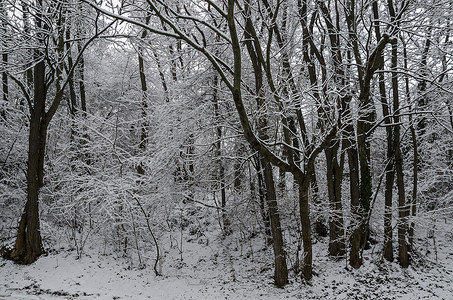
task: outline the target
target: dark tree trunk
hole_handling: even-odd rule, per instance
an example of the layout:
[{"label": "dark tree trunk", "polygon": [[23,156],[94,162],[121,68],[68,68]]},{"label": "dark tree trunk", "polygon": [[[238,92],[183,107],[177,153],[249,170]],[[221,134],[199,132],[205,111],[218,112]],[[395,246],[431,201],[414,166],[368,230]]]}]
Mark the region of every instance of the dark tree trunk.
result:
[{"label": "dark tree trunk", "polygon": [[403,159],[401,154],[400,137],[400,126],[399,124],[400,120],[398,112],[399,110],[399,97],[397,63],[397,55],[398,51],[396,42],[392,46],[392,84],[393,98],[394,124],[394,136],[395,164],[398,193],[398,259],[400,264],[403,268],[407,268],[409,264],[408,247],[406,240],[407,236],[407,218],[409,214],[409,210],[406,203],[405,187],[403,169]]},{"label": "dark tree trunk", "polygon": [[278,178],[278,182],[277,186],[278,192],[278,196],[281,200],[282,199],[286,196],[286,172],[280,169],[279,168]]},{"label": "dark tree trunk", "polygon": [[[55,42],[58,63],[52,67],[53,75],[50,80],[46,82],[46,56],[43,49],[48,46],[50,28],[45,20],[42,0],[37,0],[35,4],[36,11],[34,24],[36,31],[35,37],[38,42],[34,51],[33,64],[33,101],[30,101],[29,142],[27,169],[27,201],[19,225],[15,246],[9,257],[16,262],[27,264],[33,263],[43,252],[40,229],[39,210],[39,192],[44,183],[44,161],[47,133],[47,129],[60,104],[64,94],[64,90],[69,81],[64,79],[63,73],[64,67],[64,34],[63,11],[59,11],[56,27],[58,31],[58,39],[49,39]],[[53,79],[55,79],[55,95],[46,113],[47,88]],[[23,3],[24,13],[24,26],[28,28],[27,4]],[[83,52],[89,42],[93,41],[98,35],[103,33],[112,23],[92,37],[82,48]],[[73,75],[74,67],[67,72],[68,79]],[[27,79],[31,77],[27,72]]]},{"label": "dark tree trunk", "polygon": [[357,124],[357,141],[360,172],[360,183],[359,187],[360,197],[359,213],[360,217],[360,221],[358,231],[360,242],[360,247],[363,248],[367,242],[369,234],[369,230],[368,225],[364,222],[366,215],[370,212],[370,208],[372,193],[372,178],[370,166],[371,162],[370,143],[368,133],[371,129],[371,125],[374,121],[373,115],[374,108],[369,95],[370,89],[369,83],[365,83],[361,88],[361,92],[359,108],[359,118]]},{"label": "dark tree trunk", "polygon": [[309,187],[309,183],[305,182],[310,180],[306,177],[305,180],[298,180],[299,188],[299,200],[300,218],[302,230],[303,250],[303,262],[302,279],[311,280],[312,276],[312,249],[311,226],[310,220],[309,201],[308,197]]},{"label": "dark tree trunk", "polygon": [[360,170],[359,199],[359,204],[356,208],[355,214],[359,218],[352,235],[351,248],[351,258],[350,263],[352,267],[357,268],[362,265],[361,250],[365,248],[369,235],[369,226],[366,220],[371,212],[372,180],[370,165],[371,163],[370,142],[369,138],[372,133],[371,129],[375,121],[375,109],[374,104],[370,95],[371,89],[371,81],[375,72],[382,64],[382,54],[387,44],[392,41],[389,34],[383,35],[372,52],[368,56],[365,62],[362,60],[358,38],[358,34],[355,30],[355,7],[352,2],[348,2],[348,7],[344,9],[349,33],[349,42],[352,47],[352,52],[354,56],[357,67],[358,78],[360,83],[359,106],[357,125],[357,145],[358,159]]},{"label": "dark tree trunk", "polygon": [[286,255],[284,251],[284,245],[278,208],[278,203],[276,198],[275,185],[271,164],[261,157],[261,164],[263,167],[264,180],[266,191],[266,200],[269,211],[270,225],[273,239],[274,261],[275,265],[274,272],[274,278],[276,286],[282,287],[288,283],[288,274],[286,260]]},{"label": "dark tree trunk", "polygon": [[328,246],[329,255],[333,257],[343,257],[345,254],[344,229],[341,196],[342,171],[340,168],[337,157],[338,142],[333,140],[325,150],[327,168],[327,182],[329,202],[330,211],[329,224],[329,248]]},{"label": "dark tree trunk", "polygon": [[[288,282],[288,273],[281,226],[275,187],[275,183],[271,164],[264,157],[260,155],[260,164],[263,170],[263,175],[266,194],[266,200],[269,212],[270,226],[273,240],[274,260],[275,264],[274,271],[274,275],[275,285],[279,287],[285,286]],[[264,93],[263,88],[263,66],[251,40],[253,36],[253,26],[250,19],[246,19],[246,31],[245,33],[247,38],[246,45],[252,64],[255,82],[255,96],[258,109],[262,111],[266,110]],[[261,116],[258,120],[257,130],[259,137],[262,141],[268,141],[269,137],[267,132],[268,124],[266,116]]]},{"label": "dark tree trunk", "polygon": [[[146,78],[142,44],[139,41],[138,48],[138,62],[140,81],[141,90],[142,96],[140,108],[142,121],[140,125],[140,137],[139,148],[143,154],[146,150],[147,146],[149,126],[148,119],[148,91]],[[144,175],[145,171],[144,167],[141,162],[136,168],[139,175]],[[147,35],[147,30],[143,29],[141,37],[143,43]],[[145,18],[145,23],[148,24],[150,19],[150,15]]]},{"label": "dark tree trunk", "polygon": [[[69,104],[70,112],[73,118],[76,115],[77,111],[77,98],[75,89],[74,78],[72,75],[68,80],[68,84],[70,92]],[[66,46],[67,59],[68,63],[67,70],[72,69],[73,67],[73,61],[71,49],[69,42]],[[65,33],[66,37],[66,40],[71,40],[71,33],[69,28],[67,28]]]},{"label": "dark tree trunk", "polygon": [[34,69],[34,106],[31,112],[29,138],[29,147],[27,173],[27,201],[19,225],[15,246],[11,254],[11,258],[18,263],[29,264],[34,262],[43,252],[40,230],[38,198],[40,188],[42,185],[43,166],[47,126],[45,118],[45,103],[46,99],[45,82],[45,63],[42,61],[37,63]]},{"label": "dark tree trunk", "polygon": [[[416,129],[414,125],[414,121],[412,115],[409,115],[409,126],[411,134],[411,139],[413,150],[413,160],[412,164],[413,172],[413,177],[412,198],[408,205],[411,207],[410,212],[412,218],[416,217],[417,211],[417,204],[418,182],[418,167],[419,163],[418,152],[418,146]],[[415,226],[415,222],[412,220],[409,226],[408,251],[410,254],[413,250],[414,242]],[[411,103],[409,78],[406,74],[405,79],[405,84],[406,102]],[[403,38],[401,39],[403,46],[403,50],[404,68],[407,69],[408,65],[407,48]],[[453,128],[453,120],[452,122],[452,130]]]},{"label": "dark tree trunk", "polygon": [[[409,215],[409,209],[406,202],[406,199],[403,169],[403,160],[401,152],[400,139],[400,123],[399,111],[400,107],[399,100],[398,65],[398,40],[394,40],[392,43],[391,65],[392,83],[393,107],[394,118],[393,116],[394,128],[393,134],[395,157],[395,163],[396,177],[398,192],[398,221],[397,225],[398,237],[398,259],[402,268],[407,268],[409,264],[408,245],[406,241],[408,232],[407,223],[407,218]],[[394,5],[392,0],[388,0],[388,9],[391,19],[393,27],[395,31],[399,31],[400,19],[401,13],[396,14]]]},{"label": "dark tree trunk", "polygon": [[354,128],[352,124],[352,113],[350,107],[350,97],[342,97],[342,104],[344,115],[342,119],[345,120],[345,127],[342,139],[343,144],[342,148],[346,150],[348,159],[349,175],[350,198],[351,204],[351,224],[350,228],[351,232],[350,243],[350,265],[356,268],[360,267],[362,260],[360,253],[360,239],[356,237],[359,234],[357,225],[360,221],[360,203],[359,196],[360,198],[359,187],[359,167],[357,146],[354,132]]},{"label": "dark tree trunk", "polygon": [[[142,96],[142,99],[140,107],[141,112],[142,122],[140,125],[140,134],[139,149],[143,152],[147,151],[146,150],[148,136],[148,132],[147,109],[148,105],[147,94],[147,88],[146,77],[144,71],[144,62],[141,45],[139,46],[138,55],[139,71]],[[139,163],[136,168],[139,175],[144,175],[145,171],[144,167],[142,163]]]},{"label": "dark tree trunk", "polygon": [[386,174],[385,181],[385,197],[384,220],[384,258],[389,261],[393,261],[393,239],[392,216],[393,193],[394,177],[394,162],[393,139],[392,141],[393,134],[390,126],[386,127],[387,133],[387,156],[386,160],[387,162],[385,170]]},{"label": "dark tree trunk", "polygon": [[[387,99],[385,81],[385,76],[383,72],[378,73],[380,98],[386,131],[387,150],[386,151],[385,184],[384,232],[384,244],[383,255],[386,260],[393,261],[393,246],[392,209],[393,188],[394,180],[394,161],[393,138],[393,134],[391,125],[390,108]],[[376,38],[379,42],[381,38],[378,3],[375,1],[372,6],[372,10],[374,19],[374,26]],[[380,52],[380,59],[381,63],[379,68],[382,72],[384,69],[384,54]]]}]

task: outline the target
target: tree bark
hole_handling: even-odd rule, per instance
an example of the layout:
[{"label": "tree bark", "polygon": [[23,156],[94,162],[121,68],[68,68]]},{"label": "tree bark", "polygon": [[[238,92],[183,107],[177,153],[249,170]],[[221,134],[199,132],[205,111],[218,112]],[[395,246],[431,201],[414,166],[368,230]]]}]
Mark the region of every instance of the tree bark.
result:
[{"label": "tree bark", "polygon": [[351,259],[350,263],[352,267],[357,268],[361,266],[362,262],[361,255],[357,252],[366,247],[369,235],[369,228],[365,221],[371,209],[372,185],[372,179],[370,165],[371,161],[370,144],[369,138],[372,133],[371,129],[375,121],[375,109],[374,104],[370,95],[371,91],[371,81],[375,72],[382,64],[382,54],[387,44],[393,41],[389,34],[384,34],[381,39],[377,41],[377,45],[367,58],[365,62],[362,59],[355,25],[355,7],[352,1],[348,3],[349,7],[344,7],[349,34],[349,42],[352,47],[352,51],[356,64],[360,90],[358,99],[359,101],[359,116],[357,122],[357,141],[358,159],[360,170],[359,199],[359,204],[356,214],[358,217],[358,221],[352,235],[351,248]]},{"label": "tree bark", "polygon": [[333,140],[325,150],[327,169],[327,182],[329,202],[330,211],[329,226],[329,245],[328,249],[329,255],[335,258],[339,258],[345,256],[344,228],[341,193],[342,171],[340,168],[337,157],[337,152],[338,142]]},{"label": "tree bark", "polygon": [[[381,71],[378,75],[380,98],[386,131],[387,150],[386,151],[385,184],[384,230],[384,246],[383,251],[384,258],[388,261],[393,261],[393,239],[392,216],[392,207],[394,176],[394,160],[393,137],[393,133],[391,125],[390,107],[387,99],[385,81],[385,74]],[[374,20],[374,25],[376,40],[380,40],[381,38],[379,15],[379,10],[377,1],[373,1],[372,9]],[[384,53],[379,53],[381,62],[379,69],[382,71],[384,70]]]},{"label": "tree bark", "polygon": [[[399,100],[398,65],[398,40],[392,40],[392,47],[391,68],[392,80],[393,108],[394,115],[393,120],[394,124],[393,131],[395,158],[395,167],[398,192],[398,221],[397,225],[398,237],[398,260],[402,268],[407,268],[409,264],[408,245],[406,241],[408,231],[407,224],[407,218],[409,215],[409,209],[406,203],[406,199],[403,169],[403,160],[401,152],[400,139],[400,123],[399,111],[400,107]],[[392,0],[388,0],[388,9],[394,30],[398,32],[400,24],[399,16],[401,16],[401,12],[398,12],[398,17]]]},{"label": "tree bark", "polygon": [[394,122],[394,136],[395,164],[398,193],[398,259],[402,268],[407,268],[409,264],[408,247],[406,240],[407,236],[407,218],[409,214],[409,210],[406,203],[405,187],[403,169],[403,161],[401,153],[400,138],[400,126],[399,124],[400,120],[398,112],[399,110],[399,96],[398,83],[397,60],[397,55],[398,51],[397,47],[397,43],[392,43],[392,82],[393,100]]},{"label": "tree bark", "polygon": [[[263,174],[266,193],[266,200],[269,212],[270,225],[273,241],[274,259],[275,263],[274,272],[274,278],[276,286],[282,287],[288,283],[288,273],[285,253],[280,220],[280,216],[278,210],[278,205],[275,188],[275,183],[271,163],[260,154],[260,164],[263,169]],[[253,36],[251,24],[251,20],[246,18],[246,36],[248,37],[246,44],[249,55],[251,59],[255,81],[255,95],[258,110],[262,111],[266,111],[263,87],[263,67],[256,49],[251,40]],[[270,140],[267,131],[268,125],[266,116],[259,116],[257,129],[260,140],[265,141]]]},{"label": "tree bark", "polygon": [[261,157],[261,164],[263,167],[264,180],[266,191],[266,200],[269,211],[270,225],[273,239],[274,261],[275,265],[274,270],[274,274],[275,286],[282,287],[288,283],[288,273],[286,259],[286,255],[284,249],[284,245],[278,208],[278,203],[276,198],[275,185],[271,164]]},{"label": "tree bark", "polygon": [[309,206],[308,191],[309,187],[308,178],[304,178],[304,180],[298,179],[299,189],[299,201],[300,219],[302,230],[303,250],[303,262],[302,279],[307,280],[307,281],[312,279],[312,248],[311,227]]},{"label": "tree bark", "polygon": [[341,101],[342,103],[343,119],[345,123],[344,126],[344,132],[342,138],[342,148],[346,150],[348,159],[349,177],[349,185],[351,209],[350,242],[350,265],[356,268],[360,267],[362,261],[360,254],[360,240],[356,237],[358,233],[357,225],[360,220],[359,210],[360,204],[359,196],[360,198],[359,185],[359,167],[357,145],[353,125],[352,112],[350,106],[350,97],[343,97]]},{"label": "tree bark", "polygon": [[45,64],[43,60],[36,64],[34,68],[34,106],[31,112],[29,138],[28,165],[27,166],[27,201],[19,225],[15,246],[11,254],[11,258],[18,263],[27,264],[33,263],[43,252],[40,230],[38,197],[40,188],[40,178],[42,175],[42,163],[44,159],[44,154],[45,138],[47,129],[47,125],[45,119],[45,103],[46,99],[45,82]]}]

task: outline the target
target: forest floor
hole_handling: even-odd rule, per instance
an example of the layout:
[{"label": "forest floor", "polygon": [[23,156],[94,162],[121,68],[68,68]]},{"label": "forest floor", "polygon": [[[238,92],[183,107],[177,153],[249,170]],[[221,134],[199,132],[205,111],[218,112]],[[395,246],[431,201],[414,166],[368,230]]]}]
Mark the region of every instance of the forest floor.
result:
[{"label": "forest floor", "polygon": [[262,239],[253,238],[248,245],[240,245],[232,238],[220,239],[218,230],[213,228],[201,237],[192,239],[187,233],[182,254],[183,260],[178,259],[181,253],[176,247],[165,252],[164,261],[159,266],[163,275],[156,277],[151,263],[145,268],[134,267],[125,258],[103,253],[102,246],[94,244],[87,245],[81,258],[77,259],[76,251],[67,248],[63,245],[55,245],[55,249],[30,266],[18,265],[0,258],[0,299],[264,299],[445,299],[453,299],[453,219],[438,220],[436,226],[435,239],[429,238],[420,241],[419,251],[424,256],[406,270],[402,270],[397,263],[383,262],[380,257],[380,249],[373,248],[364,252],[364,265],[358,270],[347,268],[344,260],[334,261],[327,257],[327,239],[319,240],[314,246],[314,269],[315,275],[310,283],[302,283],[291,270],[291,283],[283,289],[275,288],[272,283],[271,249],[264,249]]}]

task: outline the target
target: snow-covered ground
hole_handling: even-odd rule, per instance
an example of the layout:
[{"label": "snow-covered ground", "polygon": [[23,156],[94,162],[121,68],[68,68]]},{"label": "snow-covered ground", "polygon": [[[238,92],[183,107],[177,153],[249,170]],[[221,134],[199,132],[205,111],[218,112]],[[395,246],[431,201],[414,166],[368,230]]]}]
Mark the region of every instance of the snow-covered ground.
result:
[{"label": "snow-covered ground", "polygon": [[[101,249],[93,244],[88,247],[81,259],[76,259],[76,253],[62,248],[56,250],[29,266],[18,265],[0,258],[0,299],[257,299],[449,299],[453,299],[453,220],[438,221],[436,236],[436,246],[428,240],[428,244],[420,247],[420,253],[427,255],[415,265],[406,270],[401,270],[396,263],[381,262],[379,249],[372,249],[365,252],[365,262],[363,267],[358,270],[347,269],[344,260],[336,262],[326,257],[326,240],[315,244],[314,270],[316,274],[310,283],[302,283],[295,275],[291,273],[292,282],[282,290],[272,285],[271,249],[264,250],[260,242],[252,243],[240,250],[233,241],[218,239],[218,231],[213,230],[204,236],[210,243],[204,243],[195,239],[184,243],[183,261],[178,260],[179,252],[174,249],[165,252],[164,260],[161,266],[163,276],[155,277],[152,265],[142,269],[132,266],[125,258],[119,258],[114,255],[103,255]],[[434,261],[437,251],[437,263]]]}]

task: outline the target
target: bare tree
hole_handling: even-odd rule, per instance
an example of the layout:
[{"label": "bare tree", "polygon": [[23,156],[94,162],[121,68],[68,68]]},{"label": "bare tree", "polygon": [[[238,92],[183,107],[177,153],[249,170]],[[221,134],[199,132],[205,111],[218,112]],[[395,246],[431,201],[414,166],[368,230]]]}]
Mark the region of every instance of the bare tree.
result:
[{"label": "bare tree", "polygon": [[[64,2],[58,3],[52,3],[41,0],[34,2],[23,2],[23,8],[33,12],[34,18],[29,27],[25,28],[24,33],[28,38],[32,38],[37,46],[33,50],[33,56],[29,58],[34,61],[33,72],[33,85],[32,94],[28,93],[27,85],[10,73],[10,77],[19,85],[28,104],[30,113],[28,159],[27,170],[27,199],[23,213],[20,220],[14,248],[10,254],[10,258],[17,262],[28,264],[34,262],[43,252],[40,228],[38,200],[40,188],[44,185],[44,164],[47,136],[47,130],[51,121],[57,110],[79,60],[81,51],[73,63],[72,67],[65,72],[64,67],[64,61],[65,43],[71,43],[65,40],[66,34],[64,20],[64,10],[59,8],[69,4]],[[52,25],[55,25],[57,38],[52,46],[47,43]],[[82,48],[83,53],[89,43],[108,28],[96,33]],[[55,93],[49,96],[49,89],[53,84]],[[55,53],[55,57],[48,56],[50,52]],[[46,108],[47,103],[51,104]]]}]

